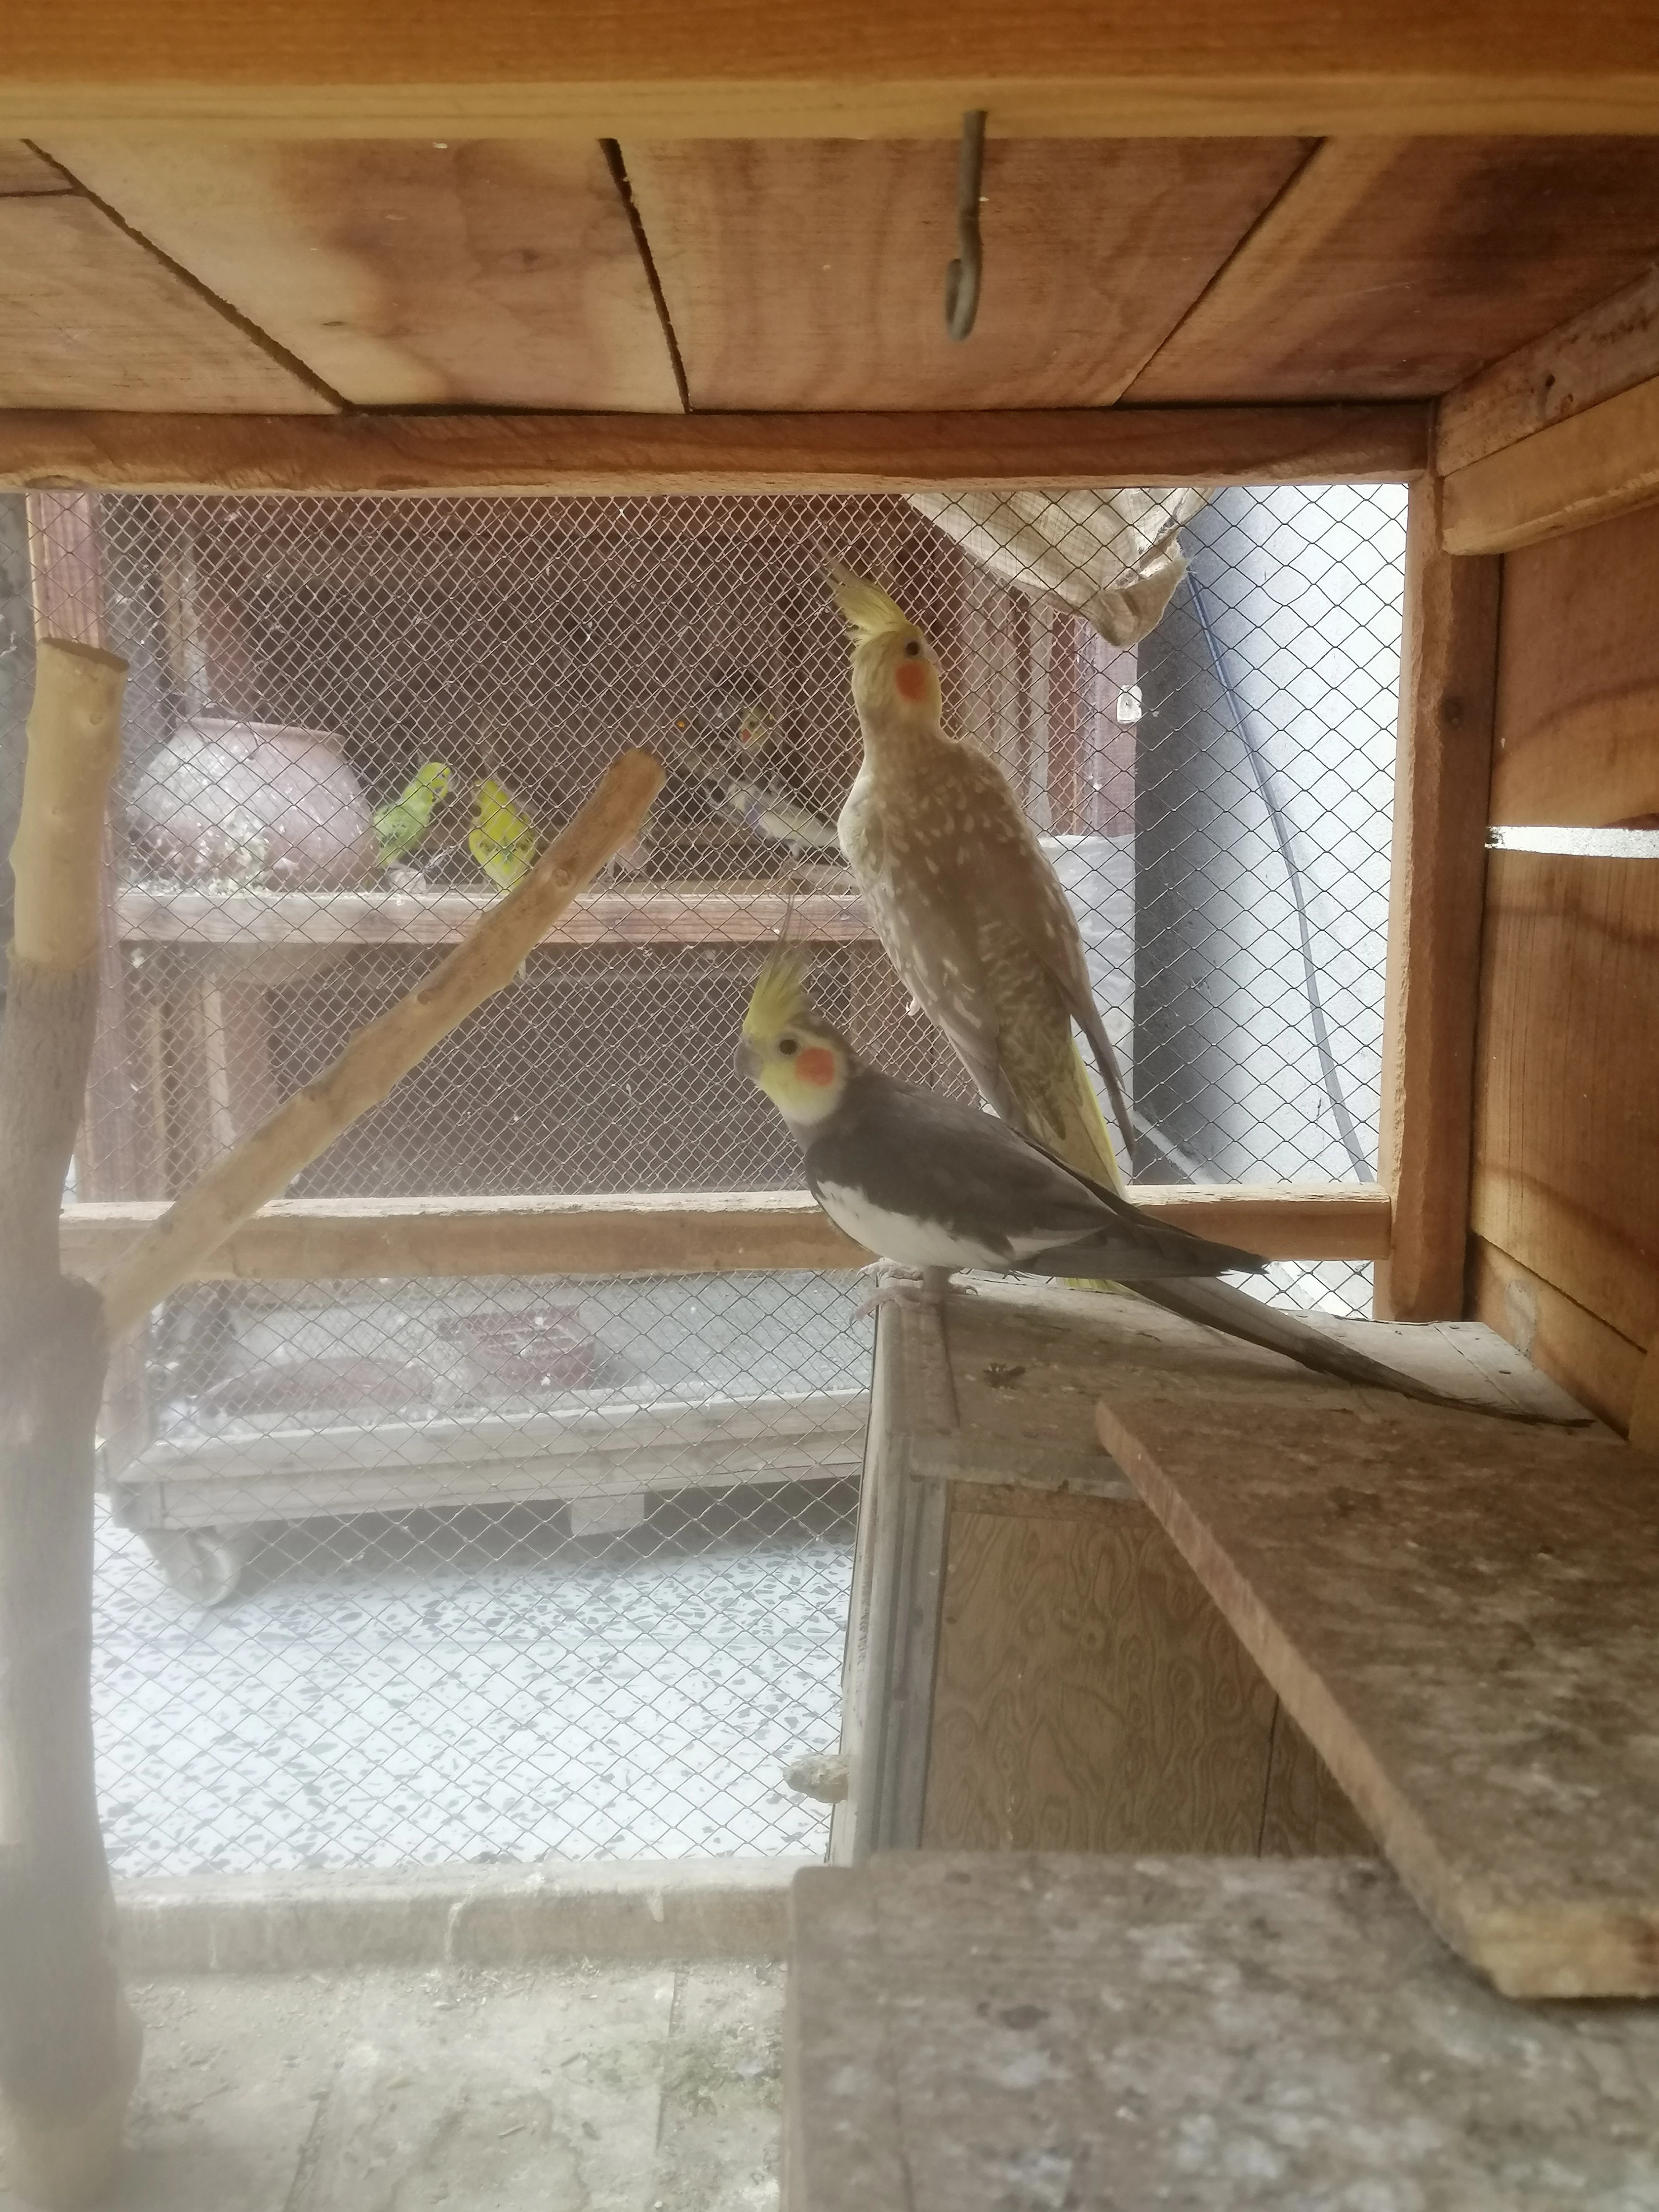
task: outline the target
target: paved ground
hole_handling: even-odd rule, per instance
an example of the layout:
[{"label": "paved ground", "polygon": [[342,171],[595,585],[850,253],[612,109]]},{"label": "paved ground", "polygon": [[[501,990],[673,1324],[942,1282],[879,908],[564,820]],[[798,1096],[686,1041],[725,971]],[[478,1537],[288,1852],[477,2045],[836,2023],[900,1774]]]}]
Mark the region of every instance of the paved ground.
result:
[{"label": "paved ground", "polygon": [[[131,1992],[147,2030],[145,2063],[130,2123],[128,2168],[106,2212],[770,2212],[776,2204],[782,1966],[721,1964],[641,1969],[590,1966],[262,1977],[213,1976],[139,1985]],[[24,2212],[20,2200],[0,2187],[0,2212]]]}]

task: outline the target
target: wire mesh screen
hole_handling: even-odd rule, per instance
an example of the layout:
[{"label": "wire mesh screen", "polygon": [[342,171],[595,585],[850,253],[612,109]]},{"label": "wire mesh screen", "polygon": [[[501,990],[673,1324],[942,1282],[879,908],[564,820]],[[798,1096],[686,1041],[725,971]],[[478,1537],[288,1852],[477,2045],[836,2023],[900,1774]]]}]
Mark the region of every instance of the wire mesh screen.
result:
[{"label": "wire mesh screen", "polygon": [[[969,1095],[956,1063],[891,975],[836,852],[833,823],[860,757],[843,630],[824,584],[832,559],[875,574],[933,637],[951,727],[1006,768],[1071,892],[1141,1120],[1133,1165],[1143,1179],[1343,1181],[1373,1172],[1404,503],[1398,487],[1225,491],[1186,528],[1190,572],[1150,638],[1117,648],[1054,592],[997,574],[933,514],[898,495],[599,499],[39,497],[31,503],[35,603],[43,629],[113,645],[131,661],[118,825],[108,865],[112,946],[76,1188],[82,1197],[167,1197],[224,1152],[443,956],[629,744],[658,750],[670,777],[643,834],[499,993],[296,1182],[293,1196],[735,1190],[798,1184],[794,1146],[732,1056],[749,981],[784,919],[816,949],[815,991],[863,1052],[901,1075]],[[98,1634],[106,1817],[118,1872],[814,1849],[827,1812],[785,1787],[784,1763],[835,1744],[870,1342],[849,1278],[741,1275],[202,1285],[178,1294],[112,1378]],[[1363,1311],[1368,1270],[1277,1267],[1271,1295]]]}]

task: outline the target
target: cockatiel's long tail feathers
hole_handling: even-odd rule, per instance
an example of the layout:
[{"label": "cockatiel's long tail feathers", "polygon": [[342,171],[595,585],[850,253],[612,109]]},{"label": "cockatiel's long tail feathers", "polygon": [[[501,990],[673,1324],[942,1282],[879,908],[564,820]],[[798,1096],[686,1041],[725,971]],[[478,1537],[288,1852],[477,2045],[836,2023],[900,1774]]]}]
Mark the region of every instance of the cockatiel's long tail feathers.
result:
[{"label": "cockatiel's long tail feathers", "polygon": [[[1071,1082],[1068,1096],[1058,1103],[1065,1115],[1069,1144],[1056,1148],[1072,1164],[1115,1192],[1122,1191],[1124,1180],[1111,1134],[1080,1052],[1073,1041],[1071,1049]],[[1086,1146],[1095,1154],[1092,1164],[1079,1156]]]},{"label": "cockatiel's long tail feathers", "polygon": [[1183,1317],[1287,1356],[1308,1368],[1354,1385],[1386,1389],[1433,1406],[1546,1424],[1549,1418],[1443,1393],[1317,1329],[1299,1318],[1218,1279],[1190,1279],[1139,1281],[1133,1286],[1139,1296]]},{"label": "cockatiel's long tail feathers", "polygon": [[1094,1060],[1109,1098],[1121,1141],[1128,1154],[1133,1154],[1133,1128],[1127,1097],[1116,1054],[1097,1010],[1093,1023],[1086,1026]]},{"label": "cockatiel's long tail feathers", "polygon": [[842,565],[833,566],[830,572],[836,599],[858,642],[861,644],[887,630],[911,628],[909,619],[886,592],[878,586]]}]

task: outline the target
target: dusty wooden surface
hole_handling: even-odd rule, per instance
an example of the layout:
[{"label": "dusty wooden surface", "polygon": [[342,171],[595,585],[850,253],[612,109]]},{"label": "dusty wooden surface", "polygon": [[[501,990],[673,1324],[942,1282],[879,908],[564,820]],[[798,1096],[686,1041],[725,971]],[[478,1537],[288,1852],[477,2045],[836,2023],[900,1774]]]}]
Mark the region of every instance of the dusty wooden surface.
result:
[{"label": "dusty wooden surface", "polygon": [[1119,397],[1306,155],[1300,139],[1012,142],[993,137],[987,147],[983,230],[994,281],[987,283],[970,347],[950,341],[941,310],[942,259],[950,258],[957,149],[947,142],[787,141],[623,143],[623,155],[684,359],[693,406],[714,409],[1107,405]]},{"label": "dusty wooden surface", "polygon": [[1480,372],[1441,398],[1437,412],[1437,464],[1446,474],[1659,373],[1659,270],[1648,270],[1634,281]]},{"label": "dusty wooden surface", "polygon": [[1469,1300],[1472,1315],[1515,1346],[1532,1364],[1620,1433],[1628,1430],[1644,1350],[1480,1237],[1470,1239]]},{"label": "dusty wooden surface", "polygon": [[1651,504],[1659,494],[1659,379],[1650,379],[1450,473],[1445,480],[1444,541],[1448,550],[1458,554],[1506,552],[1548,540]]},{"label": "dusty wooden surface", "polygon": [[1659,149],[1651,142],[1514,139],[1400,140],[1380,137],[1328,138],[1128,393],[1133,404],[1237,398],[1399,397],[1437,392],[1642,273],[1659,246]]},{"label": "dusty wooden surface", "polygon": [[1565,2205],[1640,2212],[1659,2201],[1659,2009],[1632,2005],[1515,2007],[1497,1996],[1439,1944],[1384,1869],[1367,1861],[1281,1862],[930,1854],[888,1858],[862,1870],[808,1869],[795,1878],[785,2039],[785,2212],[1561,2212]]},{"label": "dusty wooden surface", "polygon": [[1659,627],[1653,620],[1651,577],[1659,556],[1659,508],[1650,507],[1508,556],[1504,567],[1504,602],[1490,819],[1498,824],[1608,825],[1659,811]]},{"label": "dusty wooden surface", "polygon": [[1314,1378],[1229,1377],[1200,1355],[1181,1375],[1121,1366],[1103,1378],[1100,1433],[1336,1776],[1408,1887],[1443,1935],[1510,1995],[1659,1995],[1659,1763],[1648,1750],[1659,1669],[1659,1464],[1600,1431],[1523,1425],[1328,1388]]},{"label": "dusty wooden surface", "polygon": [[1659,1140],[1659,873],[1651,862],[1500,852],[1488,858],[1471,1221],[1475,1231],[1637,1345],[1645,1346],[1659,1331],[1659,1178],[1650,1170]]},{"label": "dusty wooden surface", "polygon": [[672,359],[626,212],[598,143],[229,141],[213,143],[138,137],[53,140],[46,150],[124,218],[354,404],[380,406],[464,403],[523,407],[679,410]]},{"label": "dusty wooden surface", "polygon": [[1457,561],[1440,550],[1440,485],[1426,478],[1410,493],[1385,994],[1378,1172],[1393,1203],[1392,1245],[1376,1272],[1376,1310],[1380,1317],[1415,1322],[1453,1319],[1462,1315],[1485,843],[1498,629],[1500,563],[1493,557]]}]

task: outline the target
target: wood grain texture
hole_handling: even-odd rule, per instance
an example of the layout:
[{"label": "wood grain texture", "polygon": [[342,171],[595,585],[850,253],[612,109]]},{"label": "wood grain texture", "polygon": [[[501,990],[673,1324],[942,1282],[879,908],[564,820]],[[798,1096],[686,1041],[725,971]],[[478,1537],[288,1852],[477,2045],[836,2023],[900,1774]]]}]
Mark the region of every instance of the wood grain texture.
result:
[{"label": "wood grain texture", "polygon": [[1653,576],[1659,560],[1659,507],[1651,507],[1506,556],[1490,817],[1494,823],[1605,826],[1659,812],[1659,626],[1653,619]]},{"label": "wood grain texture", "polygon": [[1376,1863],[1242,1863],[1195,1856],[1134,1859],[961,1853],[893,1856],[860,1869],[806,1868],[793,1881],[784,2070],[787,2212],[1036,2212],[1070,2205],[1102,2212],[1280,2212],[1337,2206],[1504,2212],[1643,2212],[1659,2197],[1659,2013],[1646,2006],[1524,2008],[1503,2002],[1448,1952]]},{"label": "wood grain texture", "polygon": [[1659,373],[1659,270],[1650,270],[1620,289],[1491,365],[1442,397],[1437,411],[1436,456],[1438,472],[1448,474]]},{"label": "wood grain texture", "polygon": [[1224,483],[1395,481],[1421,474],[1427,465],[1429,410],[1410,404],[1365,407],[695,416],[422,415],[296,419],[0,410],[0,489],[97,489],[155,491],[461,491],[620,495],[664,492],[842,491],[1020,487],[1065,489]]},{"label": "wood grain texture", "polygon": [[1369,1856],[1375,1847],[1370,1832],[1326,1764],[1281,1704],[1276,1712],[1259,1847],[1261,1856],[1270,1857]]},{"label": "wood grain texture", "polygon": [[1231,398],[1399,398],[1440,392],[1643,272],[1659,252],[1659,149],[1651,139],[1392,139],[1368,137],[1328,139],[1128,392],[1134,404]]},{"label": "wood grain texture", "polygon": [[509,407],[678,411],[680,404],[670,354],[627,212],[597,143],[224,141],[76,138],[53,141],[47,150],[126,221],[356,405],[390,406],[464,403]]},{"label": "wood grain texture", "polygon": [[1643,1349],[1481,1237],[1470,1240],[1469,1308],[1479,1319],[1511,1343],[1528,1361],[1622,1434],[1630,1428],[1644,1360]]},{"label": "wood grain texture", "polygon": [[0,316],[7,334],[0,356],[0,409],[53,408],[292,413],[325,412],[327,402],[88,201],[72,193],[0,198]]},{"label": "wood grain texture", "polygon": [[1499,853],[1490,855],[1478,1049],[1472,1224],[1475,1231],[1637,1345],[1645,1346],[1659,1331],[1659,1179],[1649,1169],[1659,1149],[1659,872],[1650,862]]},{"label": "wood grain texture", "polygon": [[0,140],[0,197],[66,192],[72,188],[53,167],[21,140]]},{"label": "wood grain texture", "polygon": [[1445,479],[1443,538],[1448,551],[1466,554],[1513,551],[1642,508],[1659,499],[1659,379],[1650,379],[1450,473]]},{"label": "wood grain texture", "polygon": [[1494,558],[1456,559],[1440,550],[1439,483],[1428,478],[1411,489],[1409,510],[1385,990],[1378,1171],[1392,1202],[1392,1247],[1375,1273],[1375,1310],[1379,1318],[1418,1322],[1455,1318],[1462,1313],[1484,858],[1498,631],[1499,564]]},{"label": "wood grain texture", "polygon": [[981,0],[918,0],[901,9],[860,0],[757,14],[732,0],[639,0],[628,9],[540,10],[514,0],[477,0],[460,31],[448,9],[368,0],[345,9],[303,0],[272,15],[221,0],[181,0],[151,21],[116,0],[15,0],[1,59],[0,128],[33,137],[75,128],[199,130],[209,135],[362,136],[957,137],[963,108],[987,103],[1009,137],[1507,131],[1644,131],[1659,119],[1659,29],[1641,0],[1589,0],[1576,10],[1474,0],[1451,10],[1408,0],[1337,10],[1325,0],[1268,0],[1246,15],[1224,0],[1197,0],[1178,10],[1105,11],[1074,0],[1030,14]]},{"label": "wood grain texture", "polygon": [[1060,1497],[1025,1498],[1024,1514],[977,1511],[975,1492],[957,1487],[950,1524],[922,1842],[924,1849],[1254,1852],[1261,1832],[1275,1702],[1273,1693],[1168,1539],[1138,1504]]},{"label": "wood grain texture", "polygon": [[990,141],[987,149],[981,218],[987,276],[971,343],[952,343],[944,326],[943,270],[956,252],[956,149],[947,143],[857,140],[623,143],[624,161],[670,312],[694,406],[720,410],[1098,406],[1115,401],[1305,155],[1301,140]]},{"label": "wood grain texture", "polygon": [[1649,1757],[1659,1556],[1659,1463],[1597,1432],[1521,1427],[1415,1404],[1336,1395],[1311,1378],[1205,1381],[1197,1362],[1183,1387],[1125,1364],[1107,1378],[1100,1433],[1352,1801],[1407,1887],[1445,1939],[1513,1997],[1659,1995],[1659,1763]]}]

